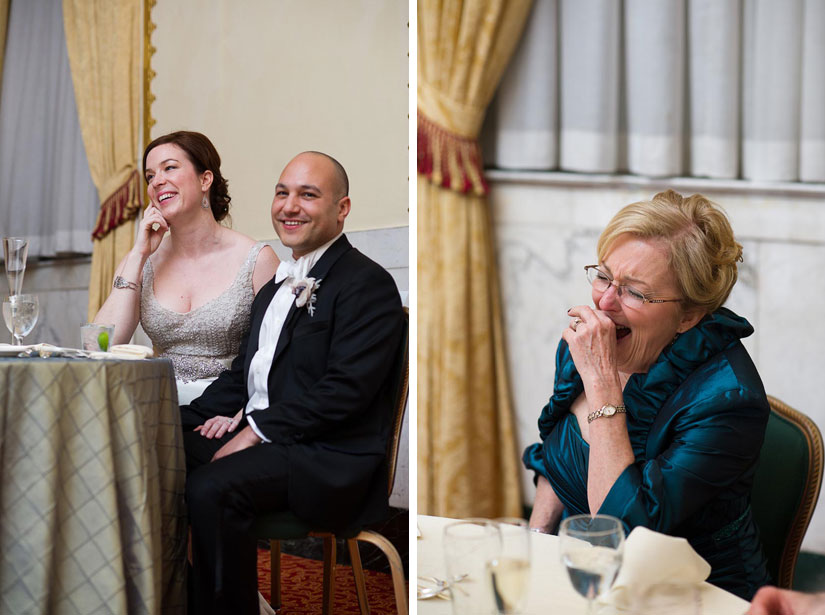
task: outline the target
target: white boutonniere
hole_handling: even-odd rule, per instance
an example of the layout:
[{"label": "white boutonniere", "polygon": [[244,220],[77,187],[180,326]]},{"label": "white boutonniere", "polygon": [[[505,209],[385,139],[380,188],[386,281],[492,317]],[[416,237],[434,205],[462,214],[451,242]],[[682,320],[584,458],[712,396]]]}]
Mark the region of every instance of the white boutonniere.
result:
[{"label": "white boutonniere", "polygon": [[297,281],[293,283],[293,293],[296,297],[295,302],[296,307],[300,308],[305,305],[310,316],[314,316],[315,306],[317,298],[315,292],[320,286],[321,280],[309,277]]}]

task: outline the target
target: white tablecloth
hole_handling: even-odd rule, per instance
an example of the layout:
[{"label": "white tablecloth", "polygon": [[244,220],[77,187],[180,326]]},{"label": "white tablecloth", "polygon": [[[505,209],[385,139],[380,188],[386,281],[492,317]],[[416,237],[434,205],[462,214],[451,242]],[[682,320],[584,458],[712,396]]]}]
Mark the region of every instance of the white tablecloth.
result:
[{"label": "white tablecloth", "polygon": [[[531,533],[532,566],[527,605],[524,615],[545,615],[553,613],[562,613],[566,615],[584,615],[587,611],[586,600],[573,589],[565,569],[560,560],[558,546],[558,538],[554,536]],[[455,520],[421,515],[416,518],[421,535],[418,539],[417,574],[421,576],[432,576],[442,579],[446,578],[444,557],[442,547],[442,527]],[[707,583],[703,583],[700,587],[697,615],[742,615],[748,608],[747,602],[732,594]],[[452,615],[450,601],[439,598],[417,601],[417,614],[422,615]]]}]

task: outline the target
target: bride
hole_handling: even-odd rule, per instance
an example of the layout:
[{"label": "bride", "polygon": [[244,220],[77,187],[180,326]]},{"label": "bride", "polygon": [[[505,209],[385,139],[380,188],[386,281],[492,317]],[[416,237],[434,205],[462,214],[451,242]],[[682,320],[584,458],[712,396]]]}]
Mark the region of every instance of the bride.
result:
[{"label": "bride", "polygon": [[[248,330],[252,302],[259,289],[274,276],[280,260],[270,247],[221,224],[228,214],[230,202],[227,183],[220,170],[220,157],[208,137],[196,132],[178,131],[159,137],[147,146],[143,156],[143,166],[150,202],[140,223],[135,245],[117,267],[111,293],[94,318],[94,322],[116,325],[112,344],[127,343],[140,323],[151,340],[158,356],[170,358],[174,368],[180,405],[189,404],[227,367],[238,353],[241,339]],[[205,437],[220,437],[239,426],[242,409],[231,423],[213,417],[202,427],[201,432]],[[262,615],[274,613],[259,593],[259,608]]]},{"label": "bride", "polygon": [[270,247],[221,224],[228,214],[230,202],[226,180],[220,172],[220,158],[209,138],[197,132],[179,131],[159,137],[147,146],[143,156],[143,166],[150,202],[140,223],[135,245],[117,266],[111,293],[94,318],[94,322],[115,324],[113,344],[127,343],[140,323],[151,340],[158,356],[170,358],[174,366],[180,404],[186,404],[199,395],[238,353],[241,338],[248,330],[252,299],[260,288],[273,277],[279,263],[278,258]]}]

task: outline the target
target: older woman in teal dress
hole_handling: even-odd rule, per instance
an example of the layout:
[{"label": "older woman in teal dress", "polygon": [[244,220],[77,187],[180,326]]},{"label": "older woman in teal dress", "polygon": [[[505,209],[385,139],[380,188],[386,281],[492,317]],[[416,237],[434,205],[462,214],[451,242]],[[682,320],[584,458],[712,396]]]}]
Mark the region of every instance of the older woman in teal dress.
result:
[{"label": "older woman in teal dress", "polygon": [[667,534],[685,537],[713,568],[709,581],[746,599],[769,580],[759,538],[750,507],[751,486],[770,410],[761,380],[740,339],[754,332],[749,322],[722,306],[736,281],[742,251],[723,212],[700,194],[685,198],[671,190],[620,210],[603,232],[597,245],[598,265],[585,267],[595,307],[580,305],[569,309],[570,323],[557,350],[554,392],[539,419],[540,442],[525,449],[524,464],[536,472],[538,484],[530,526],[541,531],[554,532],[562,516],[596,512],[620,517],[628,531],[639,525]]}]

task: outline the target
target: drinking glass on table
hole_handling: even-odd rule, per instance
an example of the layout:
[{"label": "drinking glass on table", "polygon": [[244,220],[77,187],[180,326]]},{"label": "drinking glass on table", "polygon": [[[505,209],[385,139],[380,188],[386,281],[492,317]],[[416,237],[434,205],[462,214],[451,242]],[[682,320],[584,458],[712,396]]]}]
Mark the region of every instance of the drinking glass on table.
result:
[{"label": "drinking glass on table", "polygon": [[495,518],[500,531],[502,544],[499,556],[487,562],[487,566],[496,612],[502,615],[509,615],[520,613],[524,608],[529,584],[530,568],[530,535],[528,523],[524,518]]},{"label": "drinking glass on table", "polygon": [[115,325],[88,323],[81,326],[81,348],[86,351],[107,351],[114,334]]},{"label": "drinking glass on table", "polygon": [[559,531],[561,560],[567,569],[573,588],[588,600],[588,613],[593,614],[593,604],[596,598],[608,590],[617,576],[622,560],[624,541],[624,531],[621,521],[617,518],[605,515],[576,515],[567,518],[562,521]]},{"label": "drinking glass on table", "polygon": [[446,525],[443,532],[443,544],[448,582],[452,599],[453,615],[490,615],[495,612],[489,574],[486,569],[487,562],[497,558],[501,550],[501,533],[496,523],[486,519],[467,519]]},{"label": "drinking glass on table", "polygon": [[37,295],[23,294],[17,294],[5,298],[3,302],[3,316],[7,327],[13,335],[15,345],[22,345],[22,339],[30,333],[37,321],[39,313],[39,304]]},{"label": "drinking glass on table", "polygon": [[22,293],[22,284],[26,265],[28,245],[28,240],[17,237],[3,237],[3,250],[6,273],[9,285],[9,296],[18,295]]}]

